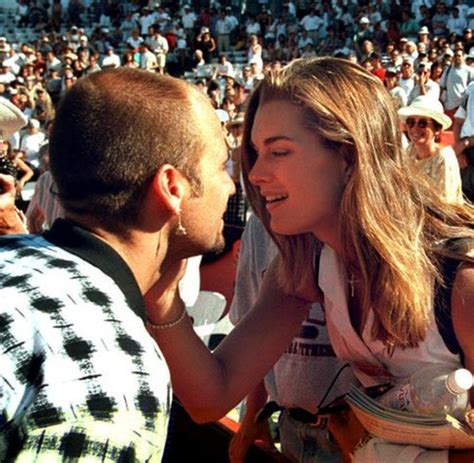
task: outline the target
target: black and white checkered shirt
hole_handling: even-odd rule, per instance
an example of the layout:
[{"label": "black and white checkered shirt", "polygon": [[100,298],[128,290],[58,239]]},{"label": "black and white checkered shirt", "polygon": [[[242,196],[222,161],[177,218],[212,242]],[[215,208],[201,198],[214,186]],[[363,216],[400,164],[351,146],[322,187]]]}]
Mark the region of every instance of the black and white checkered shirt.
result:
[{"label": "black and white checkered shirt", "polygon": [[63,220],[58,220],[50,231],[43,236],[11,236],[0,239],[0,460],[51,462],[58,461],[110,462],[125,461],[160,461],[163,452],[172,393],[168,368],[156,344],[145,329],[143,300],[136,282],[129,268],[118,254],[106,244],[81,228]]}]

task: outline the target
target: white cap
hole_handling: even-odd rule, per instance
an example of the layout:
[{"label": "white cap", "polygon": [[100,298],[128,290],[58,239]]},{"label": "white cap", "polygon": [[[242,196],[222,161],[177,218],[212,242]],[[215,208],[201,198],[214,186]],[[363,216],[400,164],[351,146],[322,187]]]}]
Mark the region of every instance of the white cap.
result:
[{"label": "white cap", "polygon": [[462,368],[460,368],[448,375],[447,382],[448,389],[455,394],[460,394],[470,389],[473,385],[473,376],[469,370]]}]

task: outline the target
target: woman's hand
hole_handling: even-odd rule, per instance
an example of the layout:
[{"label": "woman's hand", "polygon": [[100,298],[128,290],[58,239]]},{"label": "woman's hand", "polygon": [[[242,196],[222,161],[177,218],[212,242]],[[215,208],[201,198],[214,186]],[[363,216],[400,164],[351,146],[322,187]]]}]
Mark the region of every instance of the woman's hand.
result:
[{"label": "woman's hand", "polygon": [[347,410],[345,411],[336,413],[329,415],[328,428],[341,450],[343,458],[342,463],[350,463],[352,460],[352,455],[360,442],[367,438],[368,434],[352,410]]},{"label": "woman's hand", "polygon": [[184,304],[180,297],[178,285],[184,274],[187,260],[180,260],[169,262],[165,260],[160,268],[160,274],[155,283],[149,289],[144,296],[148,319],[154,324],[165,324],[176,320],[182,312]]},{"label": "woman's hand", "polygon": [[248,451],[251,446],[256,440],[260,440],[267,448],[275,449],[271,436],[268,423],[267,421],[257,424],[252,416],[249,418],[245,418],[240,425],[238,432],[233,437],[229,445],[229,455],[231,463],[244,463]]}]

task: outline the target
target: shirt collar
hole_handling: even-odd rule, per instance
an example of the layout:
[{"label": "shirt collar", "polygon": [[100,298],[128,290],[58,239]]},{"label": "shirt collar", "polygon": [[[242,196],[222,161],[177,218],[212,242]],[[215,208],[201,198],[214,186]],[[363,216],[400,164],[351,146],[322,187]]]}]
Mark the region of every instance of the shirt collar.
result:
[{"label": "shirt collar", "polygon": [[144,321],[146,320],[143,296],[139,288],[136,280],[130,268],[121,256],[109,245],[105,242],[75,223],[64,219],[57,219],[50,230],[44,233],[44,238],[53,244],[83,259],[98,268],[114,280],[123,293],[131,309]]}]

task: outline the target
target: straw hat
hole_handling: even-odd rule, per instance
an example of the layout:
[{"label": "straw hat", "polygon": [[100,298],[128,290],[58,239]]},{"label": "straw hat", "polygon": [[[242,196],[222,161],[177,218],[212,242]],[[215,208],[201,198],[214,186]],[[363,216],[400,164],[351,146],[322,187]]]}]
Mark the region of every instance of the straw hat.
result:
[{"label": "straw hat", "polygon": [[10,135],[16,132],[26,125],[28,121],[18,107],[5,98],[0,97],[0,130],[4,137],[8,137]]},{"label": "straw hat", "polygon": [[447,129],[451,126],[451,120],[444,112],[443,107],[440,101],[429,96],[423,95],[415,98],[410,105],[399,109],[398,113],[402,121],[405,122],[408,117],[415,116],[424,116],[432,119],[439,123],[445,131]]}]

